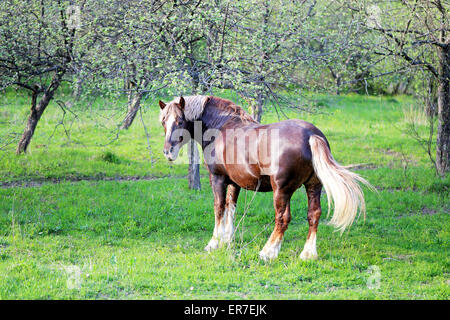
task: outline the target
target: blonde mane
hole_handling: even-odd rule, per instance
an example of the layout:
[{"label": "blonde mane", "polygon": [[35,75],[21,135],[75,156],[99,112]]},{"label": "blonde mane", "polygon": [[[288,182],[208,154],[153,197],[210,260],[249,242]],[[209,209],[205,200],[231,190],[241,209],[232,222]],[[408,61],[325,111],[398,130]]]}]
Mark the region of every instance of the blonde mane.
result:
[{"label": "blonde mane", "polygon": [[[184,115],[187,121],[193,121],[200,118],[204,110],[205,106],[208,101],[209,96],[199,95],[194,96],[183,96],[185,102]],[[167,107],[162,110],[160,114],[160,121],[162,121],[171,111],[169,107],[174,103],[180,104],[180,97],[178,97],[167,103]]]},{"label": "blonde mane", "polygon": [[236,105],[230,100],[212,96],[197,95],[195,96],[184,96],[185,106],[183,111],[175,105],[180,103],[180,96],[167,103],[165,108],[160,111],[160,121],[162,122],[168,119],[172,115],[175,119],[184,115],[184,116],[187,121],[195,121],[201,119],[208,128],[221,128],[226,122],[230,121],[241,122],[245,124],[258,123],[240,107]]}]

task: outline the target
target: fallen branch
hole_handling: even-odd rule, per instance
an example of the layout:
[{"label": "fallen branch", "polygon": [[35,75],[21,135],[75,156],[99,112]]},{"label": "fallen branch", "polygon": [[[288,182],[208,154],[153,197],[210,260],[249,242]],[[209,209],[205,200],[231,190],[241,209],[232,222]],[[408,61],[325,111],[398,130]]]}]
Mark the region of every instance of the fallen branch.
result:
[{"label": "fallen branch", "polygon": [[359,164],[352,164],[343,166],[344,168],[349,169],[356,169],[354,170],[363,169],[369,169],[376,168],[376,165],[372,163],[363,163]]}]

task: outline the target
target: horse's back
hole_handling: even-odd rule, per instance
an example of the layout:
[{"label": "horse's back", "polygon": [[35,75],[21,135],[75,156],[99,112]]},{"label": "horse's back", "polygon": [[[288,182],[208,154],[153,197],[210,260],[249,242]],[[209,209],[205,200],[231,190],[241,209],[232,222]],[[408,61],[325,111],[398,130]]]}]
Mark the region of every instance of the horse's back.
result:
[{"label": "horse's back", "polygon": [[274,123],[259,126],[259,130],[266,130],[273,133],[270,135],[279,141],[280,152],[291,153],[291,156],[299,156],[310,159],[311,155],[309,140],[312,135],[317,135],[323,138],[328,143],[326,138],[322,131],[312,124],[306,121],[297,119],[290,119]]},{"label": "horse's back", "polygon": [[317,135],[323,138],[327,141],[323,133],[314,125],[306,121],[295,119],[291,120],[286,120],[266,125],[260,127],[260,129],[266,129],[272,132],[272,137],[274,132],[273,130],[277,130],[272,145],[276,146],[277,159],[272,158],[276,163],[272,162],[271,173],[274,180],[283,185],[290,185],[293,189],[297,188],[308,180],[313,175],[314,171],[312,163],[312,154],[309,142],[311,136]]},{"label": "horse's back", "polygon": [[308,139],[312,135],[318,135],[326,139],[324,134],[316,126],[309,122],[303,120],[297,119],[288,119],[290,120],[285,120],[261,126],[262,127],[266,126],[271,129],[279,129],[282,134],[292,135],[299,136],[303,136]]}]

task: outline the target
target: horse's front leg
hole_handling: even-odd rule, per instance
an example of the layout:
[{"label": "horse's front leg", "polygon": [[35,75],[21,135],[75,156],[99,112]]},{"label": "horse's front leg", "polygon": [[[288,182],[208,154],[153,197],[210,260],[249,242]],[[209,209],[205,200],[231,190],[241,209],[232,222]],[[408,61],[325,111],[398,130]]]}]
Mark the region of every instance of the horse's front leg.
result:
[{"label": "horse's front leg", "polygon": [[211,186],[214,194],[214,205],[215,221],[215,225],[212,237],[208,244],[205,248],[206,251],[210,251],[219,248],[221,241],[224,236],[226,223],[225,222],[224,216],[226,201],[226,185],[224,176],[215,175],[211,174],[210,179]]},{"label": "horse's front leg", "polygon": [[224,216],[224,222],[225,224],[223,237],[221,240],[223,243],[228,244],[232,242],[234,235],[234,225],[236,206],[240,190],[240,186],[231,183],[228,187],[226,198],[226,204]]}]

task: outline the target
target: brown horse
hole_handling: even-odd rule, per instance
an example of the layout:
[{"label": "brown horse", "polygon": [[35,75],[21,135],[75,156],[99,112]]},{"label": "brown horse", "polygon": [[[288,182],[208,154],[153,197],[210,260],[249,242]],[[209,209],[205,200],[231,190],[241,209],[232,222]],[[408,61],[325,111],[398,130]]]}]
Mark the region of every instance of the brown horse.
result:
[{"label": "brown horse", "polygon": [[210,181],[214,196],[215,225],[213,235],[205,249],[209,251],[231,242],[234,235],[234,218],[235,208],[241,188],[264,192],[273,191],[273,202],[275,210],[275,228],[260,254],[261,259],[268,260],[277,258],[284,234],[291,219],[290,202],[293,193],[301,186],[305,185],[308,201],[308,217],[309,230],[304,248],[300,255],[303,260],[317,258],[316,243],[317,230],[321,213],[320,197],[323,186],[328,196],[329,207],[334,202],[334,212],[330,223],[341,231],[352,224],[358,211],[365,214],[365,206],[363,194],[358,181],[370,186],[366,180],[342,167],[333,159],[328,142],[323,133],[311,123],[299,120],[288,120],[265,125],[257,123],[240,107],[228,100],[212,96],[199,96],[179,97],[167,104],[160,101],[160,119],[165,131],[164,154],[169,161],[175,160],[181,147],[193,137],[202,147],[205,161],[210,175]]}]

